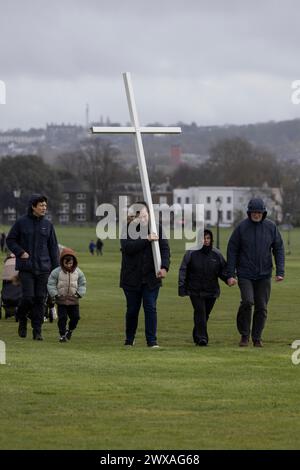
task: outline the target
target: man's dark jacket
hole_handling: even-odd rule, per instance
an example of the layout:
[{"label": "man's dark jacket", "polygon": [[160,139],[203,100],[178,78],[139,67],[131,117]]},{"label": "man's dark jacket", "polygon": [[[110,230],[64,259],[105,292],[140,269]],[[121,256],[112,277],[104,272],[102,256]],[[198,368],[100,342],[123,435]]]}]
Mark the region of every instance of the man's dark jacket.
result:
[{"label": "man's dark jacket", "polygon": [[208,249],[204,246],[202,249],[192,250],[188,250],[185,254],[180,267],[179,272],[178,293],[180,296],[191,295],[196,295],[202,297],[210,297],[217,298],[220,294],[220,289],[218,281],[220,277],[225,283],[227,280],[226,263],[220,251],[215,248]]},{"label": "man's dark jacket", "polygon": [[237,273],[238,278],[257,280],[271,277],[273,265],[272,260],[272,254],[274,255],[276,267],[276,275],[284,277],[284,247],[282,239],[278,229],[275,223],[268,219],[263,218],[262,222],[253,222],[249,213],[248,218],[244,220],[236,227],[229,240],[227,251],[227,268],[229,276],[232,277]]},{"label": "man's dark jacket", "polygon": [[[44,217],[37,217],[32,214],[32,203],[37,194],[34,199],[29,201],[28,213],[18,219],[12,227],[7,237],[7,245],[10,251],[16,255],[16,270],[30,272],[36,274],[49,272],[59,265],[59,250],[55,232],[52,223]],[[29,253],[29,259],[24,259],[20,256],[25,252]]]},{"label": "man's dark jacket", "polygon": [[[122,261],[120,279],[120,287],[129,290],[138,290],[145,283],[151,290],[157,287],[161,286],[162,282],[156,276],[151,243],[146,239],[140,237],[136,239],[132,239],[126,231],[127,237],[123,236],[121,243]],[[161,226],[159,226],[159,244],[161,255],[161,267],[168,271],[170,263],[170,251],[167,239],[163,238]]]}]

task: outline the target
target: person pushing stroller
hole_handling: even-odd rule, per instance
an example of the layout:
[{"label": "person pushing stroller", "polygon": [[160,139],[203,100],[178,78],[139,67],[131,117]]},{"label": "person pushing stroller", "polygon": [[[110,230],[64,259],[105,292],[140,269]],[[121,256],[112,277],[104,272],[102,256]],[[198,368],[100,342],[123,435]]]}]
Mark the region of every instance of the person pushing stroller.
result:
[{"label": "person pushing stroller", "polygon": [[4,261],[2,276],[2,286],[0,304],[0,319],[2,316],[2,308],[4,308],[5,314],[5,319],[11,316],[15,316],[17,322],[17,310],[21,300],[22,296],[22,287],[19,279],[18,272],[15,268],[16,259],[14,254],[10,253]]}]

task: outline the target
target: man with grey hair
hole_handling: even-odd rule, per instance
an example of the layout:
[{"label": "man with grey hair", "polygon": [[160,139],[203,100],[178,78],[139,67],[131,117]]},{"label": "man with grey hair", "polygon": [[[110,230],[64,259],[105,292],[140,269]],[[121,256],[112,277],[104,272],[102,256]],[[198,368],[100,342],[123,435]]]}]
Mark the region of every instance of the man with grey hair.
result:
[{"label": "man with grey hair", "polygon": [[[235,280],[234,276],[237,274],[241,297],[241,301],[237,316],[237,327],[241,337],[239,345],[244,347],[249,345],[250,330],[254,347],[263,347],[261,339],[267,316],[267,305],[270,297],[272,269],[272,253],[275,260],[276,270],[275,281],[280,283],[284,278],[284,247],[281,235],[275,223],[266,218],[267,212],[263,200],[259,198],[252,198],[248,205],[248,218],[242,221],[235,229],[228,242],[227,254],[228,284],[232,285]],[[252,305],[254,309],[253,321],[251,330]]]}]

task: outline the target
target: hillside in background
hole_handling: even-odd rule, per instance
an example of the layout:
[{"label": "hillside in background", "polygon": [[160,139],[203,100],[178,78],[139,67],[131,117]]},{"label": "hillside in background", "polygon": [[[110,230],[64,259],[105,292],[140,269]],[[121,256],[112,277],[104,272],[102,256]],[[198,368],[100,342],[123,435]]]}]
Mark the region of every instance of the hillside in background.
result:
[{"label": "hillside in background", "polygon": [[[143,139],[146,153],[149,159],[167,157],[165,164],[172,153],[172,147],[179,146],[182,154],[200,156],[199,161],[208,155],[210,147],[214,145],[220,140],[238,137],[245,139],[255,146],[264,147],[277,155],[280,160],[286,160],[300,161],[300,118],[288,121],[272,122],[243,125],[205,126],[199,126],[195,123],[189,124],[179,122],[170,124],[182,127],[182,135],[151,136],[145,135]],[[0,133],[0,155],[39,154],[50,163],[54,162],[56,157],[62,153],[76,151],[82,138],[86,138],[88,130],[78,125],[63,125],[48,126],[44,129],[32,129],[28,131],[12,130]],[[132,136],[112,135],[107,137],[121,152],[125,161],[135,161],[135,153],[134,142]],[[148,125],[163,125],[157,122]],[[93,123],[94,126],[100,123]]]},{"label": "hillside in background", "polygon": [[243,138],[247,140],[255,146],[263,146],[276,154],[280,159],[287,160],[300,160],[300,119],[295,119],[297,120],[261,123],[236,126],[235,125],[206,127],[198,127],[195,125],[188,126],[182,125],[183,130],[182,141],[182,152],[195,153],[203,155],[208,153],[210,146],[216,144],[219,140],[237,137]]},{"label": "hillside in background", "polygon": [[[203,157],[207,157],[209,153],[209,149],[221,140],[239,137],[247,140],[255,146],[263,147],[276,154],[280,160],[287,160],[300,161],[300,118],[295,120],[275,122],[260,123],[244,125],[206,126],[198,126],[194,123],[189,125],[182,122],[171,123],[170,126],[180,126],[183,134],[179,135],[153,136],[145,135],[143,139],[146,154],[149,158],[166,156],[170,156],[172,147],[178,145],[180,146],[182,154],[193,154]],[[133,140],[130,136],[110,136],[110,138],[120,149],[123,155],[128,158],[132,155],[135,155]],[[164,126],[160,123],[152,123],[151,126]]]}]

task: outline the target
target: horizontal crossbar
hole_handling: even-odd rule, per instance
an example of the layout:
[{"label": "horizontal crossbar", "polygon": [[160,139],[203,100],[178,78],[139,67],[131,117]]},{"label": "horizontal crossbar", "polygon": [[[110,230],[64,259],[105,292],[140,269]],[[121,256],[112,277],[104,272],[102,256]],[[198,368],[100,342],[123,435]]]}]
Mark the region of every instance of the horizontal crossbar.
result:
[{"label": "horizontal crossbar", "polygon": [[108,127],[102,126],[100,127],[92,127],[91,130],[93,134],[103,133],[104,134],[135,134],[136,132],[140,132],[146,134],[181,134],[181,127],[141,127],[137,129],[134,127],[117,127],[119,126],[112,127]]}]

